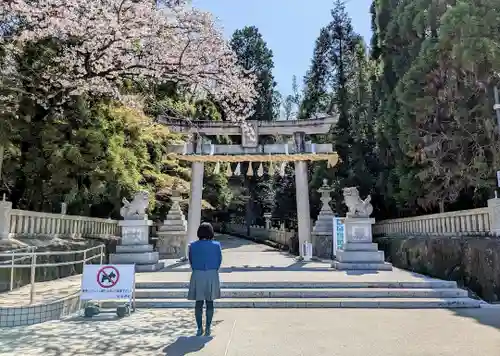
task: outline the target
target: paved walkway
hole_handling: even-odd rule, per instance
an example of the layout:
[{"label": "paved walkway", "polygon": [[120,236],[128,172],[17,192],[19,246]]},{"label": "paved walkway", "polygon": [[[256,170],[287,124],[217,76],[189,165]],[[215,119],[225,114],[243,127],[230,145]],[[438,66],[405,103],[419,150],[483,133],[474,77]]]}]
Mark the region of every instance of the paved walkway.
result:
[{"label": "paved walkway", "polygon": [[500,348],[500,309],[480,309],[459,311],[439,310],[355,310],[351,309],[267,310],[222,309],[215,312],[213,338],[194,337],[195,327],[192,310],[142,310],[131,316],[120,320],[114,318],[88,321],[77,319],[51,322],[25,327],[0,329],[0,356],[22,355],[27,356],[87,356],[91,355],[120,356],[180,356],[185,355],[208,356],[437,356],[498,356]]},{"label": "paved walkway", "polygon": [[[468,356],[473,355],[500,356],[500,309],[436,310],[382,310],[330,309],[263,310],[223,309],[215,311],[213,338],[194,337],[195,327],[192,310],[168,309],[140,310],[129,318],[117,319],[112,315],[102,315],[91,320],[76,318],[29,326],[0,329],[0,356],[22,355],[27,356],[84,356],[93,355],[116,356],[176,356],[189,355],[212,356],[387,356]],[[297,263],[292,257],[267,247],[232,238],[223,238],[224,254],[223,272],[220,278],[224,281],[382,281],[405,282],[425,280],[429,278],[401,270],[373,273],[349,273],[330,270],[328,262]],[[46,300],[76,292],[80,284],[79,276],[37,285],[37,300]],[[188,265],[167,260],[168,268],[162,272],[137,274],[138,282],[159,281],[187,282],[189,276]],[[25,302],[30,289],[24,289],[0,295],[0,306]]]},{"label": "paved walkway", "polygon": [[[334,271],[330,266],[330,262],[298,262],[290,255],[267,246],[237,238],[221,235],[217,238],[223,242],[223,261],[221,277],[222,282],[242,282],[253,281],[258,282],[293,281],[298,282],[351,281],[374,282],[378,281],[389,282],[411,282],[433,279],[418,274],[398,269],[391,271],[365,272],[361,273],[357,272]],[[78,292],[81,285],[81,276],[74,276],[47,282],[36,283],[35,290],[35,303],[47,302],[59,299]],[[167,260],[165,270],[161,272],[149,273],[137,273],[136,282],[157,282],[161,281],[184,282],[189,282],[190,271],[188,263],[179,263],[175,260]],[[29,305],[30,285],[10,292],[0,294],[0,307]]]}]

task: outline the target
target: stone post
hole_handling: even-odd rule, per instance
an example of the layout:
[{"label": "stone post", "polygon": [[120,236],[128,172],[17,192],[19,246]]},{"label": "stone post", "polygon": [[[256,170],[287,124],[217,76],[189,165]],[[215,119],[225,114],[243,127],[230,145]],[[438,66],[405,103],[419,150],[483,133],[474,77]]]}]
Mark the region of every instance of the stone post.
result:
[{"label": "stone post", "polygon": [[62,204],[61,202],[61,213],[62,215],[66,215],[67,211],[67,205],[64,201]]},{"label": "stone post", "polygon": [[488,209],[490,226],[490,233],[494,236],[500,236],[500,198],[496,197],[487,201],[487,205]]},{"label": "stone post", "polygon": [[189,207],[188,216],[188,222],[186,240],[185,258],[188,258],[188,248],[189,244],[197,239],[197,231],[201,221],[202,197],[203,186],[204,166],[204,162],[193,162],[192,167],[190,189]]},{"label": "stone post", "polygon": [[270,213],[264,213],[265,224],[265,228],[268,230],[272,229],[271,228],[271,222],[272,214]]},{"label": "stone post", "polygon": [[5,194],[4,193],[3,198],[3,199],[0,203],[0,240],[9,238],[10,232],[10,226],[12,206],[12,202],[6,200]]}]

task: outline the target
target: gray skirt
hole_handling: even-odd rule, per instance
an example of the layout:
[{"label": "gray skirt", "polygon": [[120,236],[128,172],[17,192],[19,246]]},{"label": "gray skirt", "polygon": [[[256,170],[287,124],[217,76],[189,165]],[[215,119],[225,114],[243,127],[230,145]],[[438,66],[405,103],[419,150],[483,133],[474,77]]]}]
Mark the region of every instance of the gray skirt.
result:
[{"label": "gray skirt", "polygon": [[221,296],[219,274],[217,270],[209,270],[205,271],[201,270],[193,270],[191,275],[188,296],[188,300],[192,300],[199,301],[205,300],[212,301],[220,298]]}]

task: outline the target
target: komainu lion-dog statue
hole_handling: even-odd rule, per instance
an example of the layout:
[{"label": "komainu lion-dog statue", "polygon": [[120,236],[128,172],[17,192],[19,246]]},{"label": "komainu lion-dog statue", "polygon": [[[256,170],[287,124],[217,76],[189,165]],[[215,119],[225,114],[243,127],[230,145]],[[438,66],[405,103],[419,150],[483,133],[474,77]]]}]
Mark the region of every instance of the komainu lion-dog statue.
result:
[{"label": "komainu lion-dog statue", "polygon": [[132,201],[130,202],[124,197],[122,201],[124,204],[120,210],[120,214],[124,219],[129,220],[133,219],[134,220],[142,219],[146,217],[146,210],[149,205],[149,192],[142,190],[135,193]]},{"label": "komainu lion-dog statue", "polygon": [[369,194],[364,201],[360,197],[358,189],[355,187],[348,187],[343,189],[344,201],[348,209],[346,217],[362,217],[366,218],[370,216],[373,212],[373,207],[371,204],[371,197]]}]

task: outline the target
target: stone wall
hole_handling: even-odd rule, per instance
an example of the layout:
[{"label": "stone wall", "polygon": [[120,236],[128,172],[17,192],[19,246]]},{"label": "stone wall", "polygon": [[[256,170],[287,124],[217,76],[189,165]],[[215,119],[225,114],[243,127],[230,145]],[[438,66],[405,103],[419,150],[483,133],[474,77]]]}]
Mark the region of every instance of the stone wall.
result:
[{"label": "stone wall", "polygon": [[76,293],[72,295],[46,304],[5,307],[0,307],[0,327],[9,327],[38,324],[52,320],[59,320],[66,316],[72,315],[81,310],[82,308],[82,301],[80,301],[80,293]]},{"label": "stone wall", "polygon": [[[104,263],[107,263],[109,254],[114,252],[117,241],[117,238],[60,239],[60,238],[45,239],[37,238],[20,238],[16,241],[21,241],[25,244],[31,246],[36,246],[36,252],[55,251],[77,251],[86,249],[103,244],[106,246],[104,259]],[[82,273],[82,263],[59,266],[36,267],[36,282],[48,281]],[[76,252],[71,254],[42,256],[38,256],[36,260],[37,264],[43,264],[67,262],[83,259],[83,253]],[[18,288],[30,283],[30,268],[14,268],[13,289]],[[5,267],[0,268],[0,293],[10,289],[11,268]],[[31,262],[31,258],[27,257],[20,261],[16,261],[16,264],[25,264],[29,266]],[[99,255],[99,250],[96,249],[88,253],[86,257],[90,257],[95,255]],[[0,257],[0,261],[9,265],[10,257]],[[97,257],[92,261],[87,263],[99,263],[101,258]]]},{"label": "stone wall", "polygon": [[474,292],[481,298],[489,302],[495,302],[500,301],[500,239],[482,237],[461,237],[457,238],[447,237],[426,237],[410,238],[400,237],[396,238],[384,237],[377,237],[373,240],[379,244],[379,248],[385,252],[386,260],[395,266],[433,277],[448,280],[453,280]]}]

